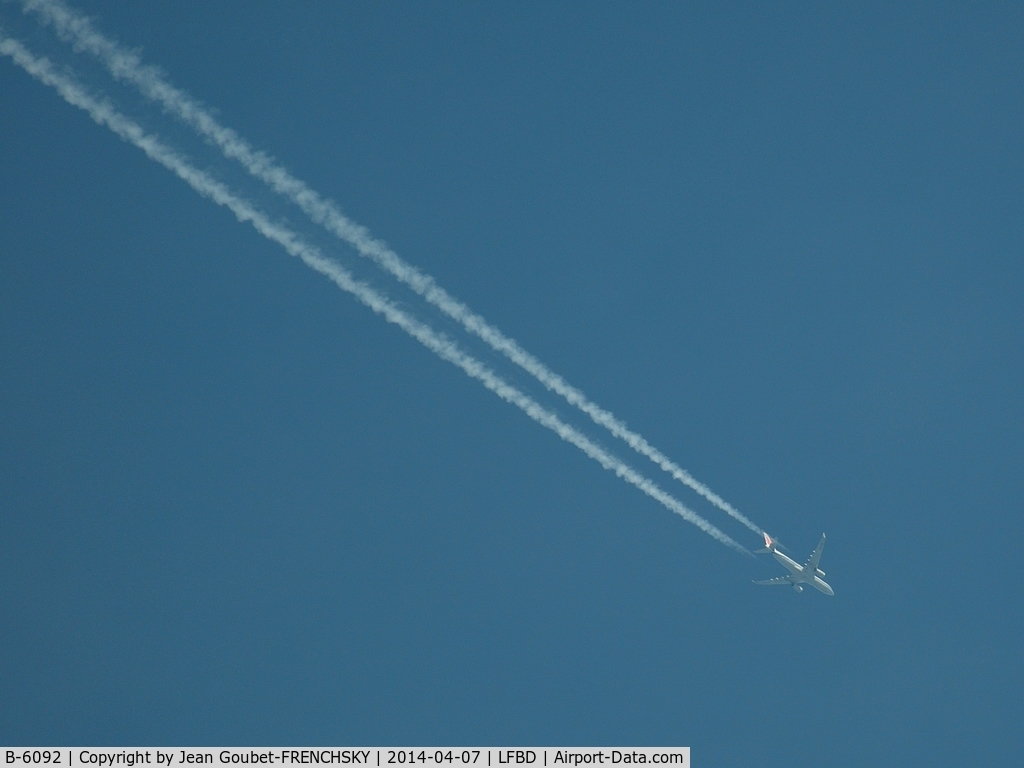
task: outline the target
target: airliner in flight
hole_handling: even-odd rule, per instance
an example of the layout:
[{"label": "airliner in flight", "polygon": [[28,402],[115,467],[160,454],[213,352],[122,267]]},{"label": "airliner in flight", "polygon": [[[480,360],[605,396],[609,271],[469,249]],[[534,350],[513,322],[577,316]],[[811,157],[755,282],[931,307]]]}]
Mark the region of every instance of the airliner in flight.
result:
[{"label": "airliner in flight", "polygon": [[820,541],[803,566],[778,550],[778,542],[770,537],[767,533],[763,533],[765,548],[756,551],[762,553],[770,553],[791,572],[787,575],[760,581],[753,581],[757,585],[791,585],[796,592],[802,592],[805,584],[810,585],[830,596],[834,595],[832,588],[822,578],[826,573],[818,567],[825,541],[825,537],[823,533]]}]

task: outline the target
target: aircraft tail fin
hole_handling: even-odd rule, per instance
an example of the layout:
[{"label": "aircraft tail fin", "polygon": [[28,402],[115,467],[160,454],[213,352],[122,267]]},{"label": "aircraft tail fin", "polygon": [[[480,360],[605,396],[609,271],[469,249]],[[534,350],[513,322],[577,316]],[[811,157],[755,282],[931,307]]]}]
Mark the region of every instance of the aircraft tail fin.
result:
[{"label": "aircraft tail fin", "polygon": [[760,553],[773,553],[778,545],[777,541],[772,539],[766,532],[762,532],[765,544],[765,547],[754,551]]}]

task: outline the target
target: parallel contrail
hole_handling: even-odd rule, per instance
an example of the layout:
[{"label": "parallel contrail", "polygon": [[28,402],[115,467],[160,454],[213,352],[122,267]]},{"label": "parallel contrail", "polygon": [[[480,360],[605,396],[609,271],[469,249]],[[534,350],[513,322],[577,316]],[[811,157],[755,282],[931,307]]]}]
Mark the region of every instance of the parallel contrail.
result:
[{"label": "parallel contrail", "polygon": [[372,237],[367,229],[344,216],[333,201],[322,197],[263,152],[256,150],[233,130],[218,123],[208,110],[186,92],[171,85],[156,67],[143,64],[137,53],[124,48],[95,29],[89,19],[58,0],[24,0],[23,7],[38,14],[44,23],[52,23],[59,37],[73,43],[76,50],[84,50],[101,60],[116,80],[126,81],[137,87],[144,96],[160,104],[219,147],[224,155],[239,162],[253,175],[298,206],[314,221],[376,263],[476,336],[532,375],[545,386],[588,415],[594,421],[750,529],[760,533],[762,529],[654,447],[610,412],[601,408],[520,346],[439,286],[433,278],[402,259],[382,242]]},{"label": "parallel contrail", "polygon": [[719,541],[744,554],[750,554],[745,548],[620,460],[610,454],[532,399],[503,380],[453,342],[403,311],[376,290],[357,280],[340,265],[323,256],[315,247],[303,241],[296,233],[273,221],[247,201],[237,196],[224,185],[193,166],[188,161],[113,107],[109,102],[97,100],[67,74],[59,71],[45,58],[36,56],[0,29],[0,54],[7,56],[39,81],[54,88],[68,103],[85,111],[95,122],[112,130],[116,135],[140,148],[149,157],[173,172],[200,194],[229,209],[239,221],[251,224],[258,232],[330,279],[388,321],[398,326],[440,357],[455,365],[504,400],[518,407],[532,419],[583,451],[586,455]]}]

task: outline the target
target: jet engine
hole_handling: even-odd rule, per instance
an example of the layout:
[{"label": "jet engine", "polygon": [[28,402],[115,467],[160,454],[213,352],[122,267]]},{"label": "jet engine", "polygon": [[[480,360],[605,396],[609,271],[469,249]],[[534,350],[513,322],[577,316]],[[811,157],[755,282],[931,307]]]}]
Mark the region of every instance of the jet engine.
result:
[{"label": "jet engine", "polygon": [[818,577],[823,577],[825,576],[825,572],[819,568],[815,568],[815,572]]},{"label": "jet engine", "polygon": [[793,588],[797,593],[799,593],[803,591],[803,586],[799,584],[795,584],[794,583]]}]

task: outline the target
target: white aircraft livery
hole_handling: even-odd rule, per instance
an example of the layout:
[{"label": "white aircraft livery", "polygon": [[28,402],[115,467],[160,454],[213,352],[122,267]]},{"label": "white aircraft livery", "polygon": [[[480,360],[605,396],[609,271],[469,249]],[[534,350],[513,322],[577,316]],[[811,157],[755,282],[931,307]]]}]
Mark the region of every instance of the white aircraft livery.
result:
[{"label": "white aircraft livery", "polygon": [[757,585],[791,585],[796,592],[802,592],[804,583],[810,585],[830,596],[834,595],[834,591],[822,578],[826,573],[818,568],[826,537],[823,533],[820,541],[804,565],[799,564],[783,553],[778,550],[778,542],[770,537],[767,533],[763,533],[765,548],[756,551],[763,553],[770,553],[791,572],[788,575],[761,581],[753,581]]}]

